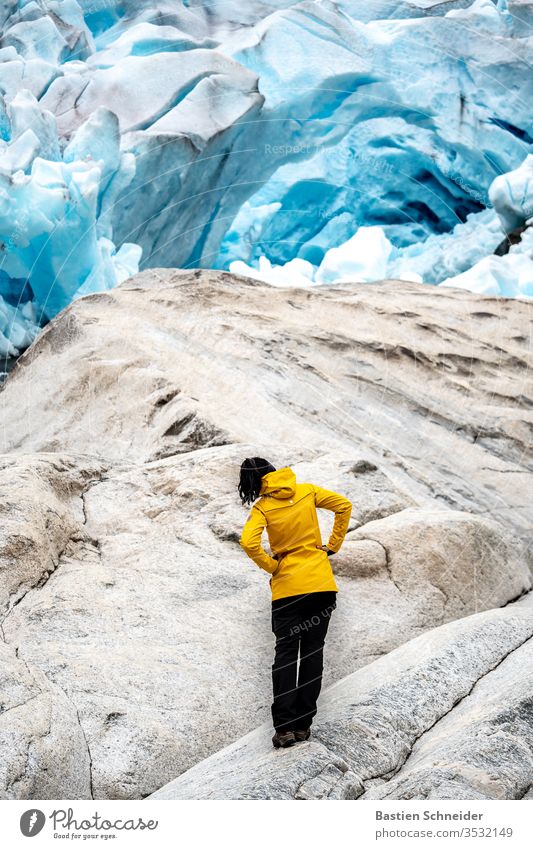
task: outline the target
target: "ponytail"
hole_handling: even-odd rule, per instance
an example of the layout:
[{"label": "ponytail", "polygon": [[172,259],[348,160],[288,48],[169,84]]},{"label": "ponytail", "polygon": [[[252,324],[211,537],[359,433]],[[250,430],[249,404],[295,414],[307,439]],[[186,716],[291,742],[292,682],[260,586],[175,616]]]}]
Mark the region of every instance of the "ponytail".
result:
[{"label": "ponytail", "polygon": [[245,459],[241,466],[238,490],[241,500],[243,504],[250,504],[259,497],[260,490],[263,476],[272,471],[276,471],[275,467],[263,458],[254,457]]}]

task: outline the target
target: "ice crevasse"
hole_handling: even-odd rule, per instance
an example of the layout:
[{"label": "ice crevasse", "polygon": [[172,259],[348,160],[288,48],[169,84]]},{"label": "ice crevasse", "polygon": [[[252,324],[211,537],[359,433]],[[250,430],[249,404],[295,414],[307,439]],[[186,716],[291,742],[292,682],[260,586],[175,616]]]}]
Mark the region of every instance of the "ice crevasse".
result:
[{"label": "ice crevasse", "polygon": [[142,267],[168,266],[225,268],[258,277],[276,285],[317,285],[348,279],[370,282],[389,276],[515,297],[533,295],[533,130],[531,121],[533,5],[529,0],[407,0],[271,2],[134,0],[6,0],[0,11],[0,354],[14,356],[31,342],[41,326],[77,296],[110,288]]}]

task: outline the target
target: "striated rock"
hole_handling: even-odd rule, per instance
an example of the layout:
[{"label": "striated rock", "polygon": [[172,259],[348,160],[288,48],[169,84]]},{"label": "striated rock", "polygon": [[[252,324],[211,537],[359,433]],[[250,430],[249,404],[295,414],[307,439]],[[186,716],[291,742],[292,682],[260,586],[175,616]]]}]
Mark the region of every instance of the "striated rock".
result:
[{"label": "striated rock", "polygon": [[12,648],[0,642],[0,797],[4,799],[40,799],[47,798],[66,799],[91,798],[91,757],[75,706],[72,701],[41,672],[36,667],[30,668]]},{"label": "striated rock", "polygon": [[0,533],[0,609],[8,609],[19,603],[29,589],[43,584],[57,567],[69,544],[84,541],[84,494],[91,482],[98,479],[102,469],[98,461],[84,463],[83,459],[52,454],[42,455],[0,456],[0,514],[3,518]]},{"label": "striated rock", "polygon": [[515,798],[525,795],[533,781],[533,714],[528,707],[532,676],[522,667],[533,651],[533,597],[529,596],[509,606],[472,615],[429,631],[343,679],[322,695],[319,716],[311,741],[277,752],[270,748],[268,724],[201,763],[152,795],[151,799],[432,798]]},{"label": "striated rock", "polygon": [[[109,462],[140,462],[212,445],[267,441],[277,446],[278,461],[291,463],[297,446],[305,445],[315,458],[330,452],[354,466],[362,459],[378,469],[353,473],[365,497],[356,501],[360,523],[386,514],[364,513],[366,497],[374,489],[372,508],[379,499],[379,473],[385,474],[403,494],[403,500],[388,490],[389,513],[411,502],[489,514],[530,542],[530,508],[532,403],[529,305],[525,302],[400,281],[315,287],[308,289],[280,289],[220,272],[159,269],[143,272],[111,292],[83,297],[48,325],[39,338],[18,361],[2,390],[1,431],[4,451],[81,451]],[[50,380],[49,363],[53,354],[55,380]]]},{"label": "striated rock", "polygon": [[365,793],[364,798],[389,798],[394,799],[427,798],[437,799],[448,798],[463,799],[470,798],[513,799],[525,797],[533,782],[532,690],[533,682],[533,640],[529,639],[503,659],[493,672],[478,681],[470,694],[415,743],[410,755],[397,775],[385,782],[377,784]]},{"label": "striated rock", "polygon": [[[272,643],[268,577],[246,558],[237,541],[248,512],[237,499],[238,466],[247,455],[267,456],[276,466],[290,464],[299,477],[345,493],[355,505],[345,545],[331,561],[341,590],[328,637],[324,686],[377,667],[393,687],[394,653],[404,643],[458,617],[506,604],[530,590],[528,565],[529,511],[527,304],[393,281],[369,286],[349,285],[283,291],[218,272],[187,272],[164,269],[138,275],[114,291],[82,298],[57,317],[20,359],[1,390],[1,484],[0,597],[4,607],[1,633],[8,647],[75,713],[77,755],[91,758],[90,783],[84,766],[79,797],[140,799],[230,744],[270,719]],[[371,791],[370,778],[341,747],[332,750],[328,737],[298,749],[311,757],[309,768],[287,752],[277,762],[277,790],[269,779],[270,741],[262,731],[255,763],[268,765],[254,792],[283,798],[352,797]],[[21,779],[0,791],[18,798],[58,798],[58,788],[46,779],[47,752],[37,748]],[[464,667],[483,674],[484,640],[453,649]],[[425,667],[406,694],[419,712],[429,668]],[[25,741],[40,735],[41,720],[27,713]],[[384,721],[394,723],[400,695],[383,703]],[[19,713],[6,712],[5,733],[16,734]],[[330,531],[332,515],[319,516],[324,540]],[[441,644],[428,637],[427,664]],[[451,694],[464,691],[448,680]]]}]

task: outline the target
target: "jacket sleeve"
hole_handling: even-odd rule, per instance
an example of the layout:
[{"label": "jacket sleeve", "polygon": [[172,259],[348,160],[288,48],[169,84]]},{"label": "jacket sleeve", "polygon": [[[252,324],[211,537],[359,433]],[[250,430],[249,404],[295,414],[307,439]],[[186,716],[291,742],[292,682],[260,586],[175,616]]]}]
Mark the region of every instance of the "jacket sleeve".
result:
[{"label": "jacket sleeve", "polygon": [[343,496],[335,492],[313,485],[315,496],[315,503],[317,507],[324,508],[335,512],[335,518],[330,538],[327,544],[327,548],[335,553],[340,549],[347,531],[352,508],[352,503]]},{"label": "jacket sleeve", "polygon": [[240,539],[240,544],[248,556],[261,568],[271,574],[275,572],[279,565],[276,559],[272,557],[262,548],[261,539],[263,531],[266,526],[266,518],[263,513],[258,507],[254,505],[251,510],[248,519],[245,524]]}]

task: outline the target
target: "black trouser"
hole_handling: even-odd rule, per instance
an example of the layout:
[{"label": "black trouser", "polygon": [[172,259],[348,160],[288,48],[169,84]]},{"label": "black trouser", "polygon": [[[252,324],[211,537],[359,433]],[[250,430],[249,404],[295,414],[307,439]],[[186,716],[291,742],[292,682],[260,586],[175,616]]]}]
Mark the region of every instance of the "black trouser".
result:
[{"label": "black trouser", "polygon": [[[278,731],[309,729],[317,710],[316,703],[321,689],[323,665],[323,649],[331,612],[336,607],[336,592],[328,591],[297,595],[272,601],[272,629],[276,637],[275,657],[272,669],[274,699],[272,705],[273,726]],[[300,666],[297,670],[298,654]]]}]

